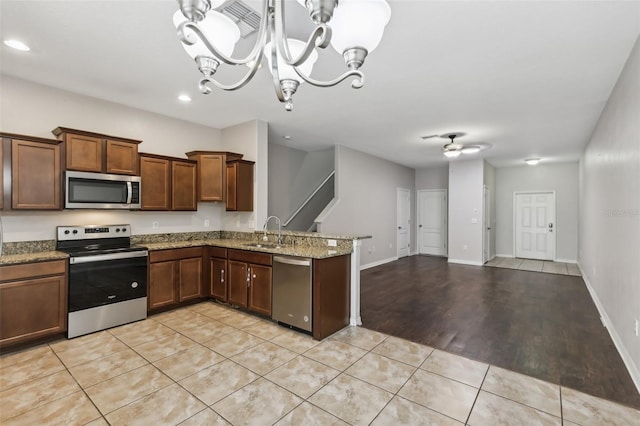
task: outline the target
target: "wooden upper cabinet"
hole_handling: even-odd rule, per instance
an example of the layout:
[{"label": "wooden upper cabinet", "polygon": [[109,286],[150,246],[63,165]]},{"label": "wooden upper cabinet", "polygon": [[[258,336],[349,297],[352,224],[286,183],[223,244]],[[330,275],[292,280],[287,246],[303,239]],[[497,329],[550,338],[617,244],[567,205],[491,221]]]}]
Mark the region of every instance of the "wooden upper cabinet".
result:
[{"label": "wooden upper cabinet", "polygon": [[106,173],[133,175],[138,175],[138,145],[133,143],[107,139],[106,142]]},{"label": "wooden upper cabinet", "polygon": [[226,167],[226,193],[227,191],[226,208],[227,211],[253,211],[254,162],[245,160],[237,159],[228,161]]},{"label": "wooden upper cabinet", "polygon": [[172,160],[172,181],[171,202],[172,210],[197,210],[197,186],[196,161],[184,161]]},{"label": "wooden upper cabinet", "polygon": [[73,170],[91,172],[103,172],[103,167],[102,163],[103,159],[103,140],[99,138],[87,136],[71,134],[66,134],[64,138],[66,153],[66,169]]},{"label": "wooden upper cabinet", "polygon": [[57,210],[62,209],[62,177],[60,145],[58,141],[51,141],[45,142],[29,140],[12,139],[11,144],[11,200],[12,209]]},{"label": "wooden upper cabinet", "polygon": [[186,154],[189,159],[197,161],[198,197],[198,201],[207,202],[224,202],[226,199],[226,164],[228,160],[241,159],[243,155],[229,152],[207,151],[193,151]]},{"label": "wooden upper cabinet", "polygon": [[193,211],[197,210],[197,194],[196,161],[145,153],[140,153],[141,197],[141,210],[170,210]]},{"label": "wooden upper cabinet", "polygon": [[171,210],[171,161],[165,158],[161,158],[144,155],[140,155],[141,194],[141,210]]},{"label": "wooden upper cabinet", "polygon": [[65,170],[132,175],[138,175],[138,145],[142,141],[104,135],[80,130],[58,127],[51,132],[65,144],[66,158]]}]

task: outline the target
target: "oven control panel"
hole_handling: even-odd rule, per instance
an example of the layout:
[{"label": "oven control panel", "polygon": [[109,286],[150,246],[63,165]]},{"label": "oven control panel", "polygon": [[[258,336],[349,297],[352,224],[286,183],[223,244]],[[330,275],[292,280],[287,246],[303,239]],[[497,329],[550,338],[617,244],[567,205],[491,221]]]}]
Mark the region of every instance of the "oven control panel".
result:
[{"label": "oven control panel", "polygon": [[61,226],[57,227],[57,240],[60,241],[77,240],[100,239],[106,238],[131,237],[131,225],[125,224],[119,225],[96,225],[74,226]]}]

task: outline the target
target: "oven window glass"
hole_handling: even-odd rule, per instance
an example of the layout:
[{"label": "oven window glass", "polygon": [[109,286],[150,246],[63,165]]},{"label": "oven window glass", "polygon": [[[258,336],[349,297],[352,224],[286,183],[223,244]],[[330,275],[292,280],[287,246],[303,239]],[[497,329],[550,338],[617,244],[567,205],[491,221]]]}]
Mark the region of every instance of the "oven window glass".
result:
[{"label": "oven window glass", "polygon": [[108,181],[88,179],[70,178],[68,185],[68,192],[69,202],[74,203],[118,203],[122,204],[127,202],[127,186],[125,181]]},{"label": "oven window glass", "polygon": [[70,265],[69,272],[69,313],[81,310],[147,296],[147,257],[134,258],[92,262]]}]

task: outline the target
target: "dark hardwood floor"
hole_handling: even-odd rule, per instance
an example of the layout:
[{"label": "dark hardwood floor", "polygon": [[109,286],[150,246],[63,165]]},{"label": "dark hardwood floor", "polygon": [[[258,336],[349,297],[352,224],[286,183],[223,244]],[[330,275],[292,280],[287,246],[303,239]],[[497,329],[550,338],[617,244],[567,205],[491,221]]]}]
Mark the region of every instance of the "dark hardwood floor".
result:
[{"label": "dark hardwood floor", "polygon": [[420,343],[514,371],[640,409],[640,397],[605,327],[581,277],[485,267],[449,264],[446,259],[426,256],[412,256],[361,272],[361,314],[364,327]]}]

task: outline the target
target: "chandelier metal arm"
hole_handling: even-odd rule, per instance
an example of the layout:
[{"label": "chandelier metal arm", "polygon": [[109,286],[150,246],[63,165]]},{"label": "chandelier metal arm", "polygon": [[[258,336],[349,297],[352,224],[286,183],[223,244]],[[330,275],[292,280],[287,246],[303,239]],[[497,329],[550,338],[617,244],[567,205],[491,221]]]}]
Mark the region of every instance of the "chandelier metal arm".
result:
[{"label": "chandelier metal arm", "polygon": [[[199,88],[202,94],[209,94],[212,90],[206,85],[209,83],[213,84],[218,88],[227,91],[234,91],[239,89],[243,87],[249,83],[259,69],[259,62],[256,62],[256,65],[249,68],[249,71],[239,80],[235,83],[228,85],[223,84],[214,79],[209,76],[202,78],[199,83]],[[260,49],[260,55],[262,55],[262,49]]]},{"label": "chandelier metal arm", "polygon": [[316,47],[323,49],[329,45],[332,33],[330,27],[325,24],[318,24],[309,37],[301,54],[295,59],[291,57],[286,31],[285,20],[285,9],[282,0],[272,0],[273,2],[275,37],[274,39],[272,30],[272,40],[277,40],[277,47],[280,52],[283,59],[288,65],[296,67],[304,63],[313,52]]},{"label": "chandelier metal arm", "polygon": [[333,80],[325,81],[316,80],[301,73],[296,66],[294,69],[300,78],[312,85],[318,87],[332,87],[337,85],[350,77],[355,77],[351,84],[351,88],[357,89],[362,88],[364,84],[364,75],[361,71],[357,70],[351,70],[347,71]]}]

